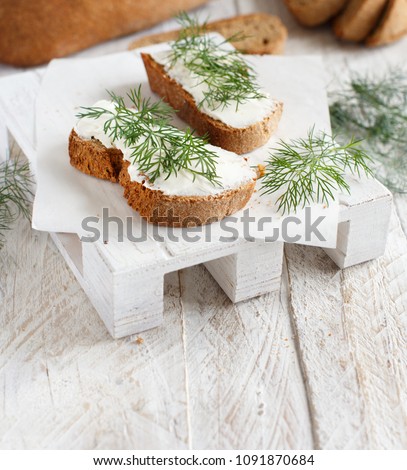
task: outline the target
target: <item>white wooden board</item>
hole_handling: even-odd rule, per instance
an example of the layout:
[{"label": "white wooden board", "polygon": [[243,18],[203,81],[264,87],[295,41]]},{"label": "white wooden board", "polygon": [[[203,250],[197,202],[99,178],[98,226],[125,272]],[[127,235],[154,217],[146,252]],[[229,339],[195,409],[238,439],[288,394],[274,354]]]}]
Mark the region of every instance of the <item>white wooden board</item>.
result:
[{"label": "white wooden board", "polygon": [[[0,448],[150,449],[207,448],[291,449],[334,448],[377,449],[406,448],[406,385],[407,289],[406,254],[407,200],[403,194],[395,198],[398,217],[393,216],[386,252],[379,260],[340,270],[320,249],[286,245],[285,254],[290,282],[283,274],[281,291],[233,305],[202,266],[192,267],[165,276],[163,325],[140,335],[112,341],[90,302],[47,234],[32,231],[22,218],[7,236],[5,249],[0,252]],[[322,53],[334,83],[346,78],[349,68],[377,70],[407,54],[407,41],[372,51],[359,46],[338,44],[328,28],[310,30],[299,27],[280,1],[216,0],[200,12],[213,18],[254,11],[278,13],[290,30],[286,54]],[[85,51],[82,56],[123,50],[132,40],[125,38]],[[80,267],[82,254],[72,239],[71,259]],[[173,21],[153,28],[155,32],[173,27]],[[11,145],[12,157],[20,154],[17,146]]]}]

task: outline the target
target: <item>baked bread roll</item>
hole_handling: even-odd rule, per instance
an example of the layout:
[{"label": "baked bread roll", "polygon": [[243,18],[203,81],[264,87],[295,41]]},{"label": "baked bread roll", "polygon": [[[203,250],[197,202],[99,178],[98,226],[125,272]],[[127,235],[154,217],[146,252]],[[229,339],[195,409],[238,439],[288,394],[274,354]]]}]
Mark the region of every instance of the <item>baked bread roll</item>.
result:
[{"label": "baked bread roll", "polygon": [[380,22],[375,31],[367,38],[366,43],[369,46],[382,46],[396,41],[407,34],[407,0],[389,0],[388,5]]},{"label": "baked bread roll", "polygon": [[339,13],[348,1],[349,0],[285,0],[286,5],[299,22],[305,26],[316,26],[324,23]]},{"label": "baked bread roll", "polygon": [[387,0],[351,0],[339,17],[334,21],[334,31],[337,37],[345,40],[359,42],[366,38],[376,25],[386,5]]}]

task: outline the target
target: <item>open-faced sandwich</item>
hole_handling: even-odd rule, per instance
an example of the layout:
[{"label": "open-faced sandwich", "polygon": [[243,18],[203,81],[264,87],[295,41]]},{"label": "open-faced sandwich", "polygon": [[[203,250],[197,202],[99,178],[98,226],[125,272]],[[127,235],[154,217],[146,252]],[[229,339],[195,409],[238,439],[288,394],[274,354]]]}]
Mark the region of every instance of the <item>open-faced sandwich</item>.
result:
[{"label": "open-faced sandwich", "polygon": [[71,164],[80,171],[96,177],[120,183],[124,189],[124,194],[129,204],[151,223],[177,227],[202,225],[219,220],[243,208],[249,200],[255,188],[256,174],[245,159],[231,152],[209,144],[206,139],[193,135],[191,130],[182,131],[169,124],[172,111],[164,102],[155,103],[142,99],[140,89],[128,93],[133,107],[127,107],[122,97],[111,94],[111,100],[102,100],[87,108],[82,108],[78,121],[69,138],[69,152]]},{"label": "open-faced sandwich", "polygon": [[170,50],[158,52],[153,54],[141,53],[151,88],[177,111],[180,118],[184,120],[199,134],[208,136],[210,143],[239,154],[245,153],[265,144],[277,127],[283,108],[282,103],[270,97],[256,82],[256,77],[253,69],[242,55],[228,43],[232,40],[236,41],[236,37],[225,39],[205,34],[205,29],[184,14],[180,19],[184,26],[177,41],[170,43]]}]

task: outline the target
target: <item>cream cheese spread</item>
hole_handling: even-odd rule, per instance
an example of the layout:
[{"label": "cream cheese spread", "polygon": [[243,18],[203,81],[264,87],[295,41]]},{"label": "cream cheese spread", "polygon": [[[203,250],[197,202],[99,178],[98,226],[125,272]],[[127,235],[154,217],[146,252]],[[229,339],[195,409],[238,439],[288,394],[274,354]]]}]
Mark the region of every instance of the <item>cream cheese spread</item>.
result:
[{"label": "cream cheese spread", "polygon": [[265,91],[261,90],[264,98],[249,99],[241,104],[236,108],[236,103],[231,102],[225,106],[221,106],[216,109],[211,109],[206,102],[202,102],[204,95],[209,89],[207,84],[202,81],[202,77],[193,73],[184,65],[183,61],[179,60],[172,64],[171,61],[171,51],[161,51],[150,55],[154,60],[161,65],[169,76],[176,81],[193,97],[196,104],[201,103],[199,109],[206,114],[234,128],[245,128],[262,120],[273,112],[276,106],[276,102]]},{"label": "cream cheese spread", "polygon": [[[185,170],[181,170],[176,174],[172,174],[168,177],[164,174],[158,177],[153,184],[149,182],[145,175],[141,174],[136,163],[131,162],[131,148],[127,147],[122,140],[113,140],[104,130],[104,125],[109,118],[109,114],[103,114],[97,118],[84,117],[79,120],[74,128],[76,133],[83,139],[97,139],[106,147],[115,147],[122,151],[124,159],[130,162],[128,169],[131,180],[138,182],[152,190],[160,190],[167,195],[192,196],[215,195],[230,189],[234,189],[254,179],[256,174],[247,161],[234,153],[209,144],[207,144],[208,150],[215,151],[218,156],[216,163],[216,173],[219,179],[220,185],[213,185],[207,178],[198,175],[193,179],[193,174]],[[113,102],[106,100],[100,100],[92,106],[105,109],[114,113],[116,108]]]}]

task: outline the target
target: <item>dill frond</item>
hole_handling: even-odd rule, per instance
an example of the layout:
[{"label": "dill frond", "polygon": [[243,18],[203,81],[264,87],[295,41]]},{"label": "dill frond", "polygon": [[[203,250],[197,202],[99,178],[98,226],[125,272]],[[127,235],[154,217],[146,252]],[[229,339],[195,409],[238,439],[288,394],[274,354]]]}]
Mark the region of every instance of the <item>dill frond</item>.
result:
[{"label": "dill frond", "polygon": [[135,108],[126,107],[124,98],[109,92],[110,97],[115,105],[115,112],[98,107],[87,107],[77,114],[78,118],[92,118],[96,119],[104,115],[108,117],[104,125],[104,132],[114,141],[123,140],[125,144],[131,151],[130,157],[133,164],[136,164],[140,172],[146,175],[152,184],[161,174],[167,179],[172,175],[176,175],[181,169],[189,172],[194,178],[199,175],[207,179],[214,185],[220,184],[216,171],[217,153],[207,148],[208,140],[204,137],[196,137],[191,130],[182,131],[171,125],[170,121],[173,111],[167,104],[161,101],[154,103],[141,97],[141,92],[140,88],[132,90],[127,95]]},{"label": "dill frond", "polygon": [[190,17],[184,12],[177,17],[178,21],[182,28],[178,39],[171,44],[170,67],[179,61],[193,74],[201,79],[201,83],[205,85],[204,98],[197,104],[199,108],[205,104],[212,110],[225,107],[230,104],[234,104],[237,108],[243,103],[251,99],[260,99],[265,97],[256,82],[256,75],[253,69],[236,49],[224,48],[225,44],[244,38],[239,34],[233,35],[220,44],[206,34],[206,23],[200,25],[196,19]]},{"label": "dill frond", "polygon": [[407,192],[407,166],[405,162],[407,155],[407,74],[405,70],[397,68],[391,68],[382,76],[371,76],[367,74],[354,75],[344,86],[343,90],[332,94],[331,99],[330,111],[332,126],[335,131],[347,138],[354,136],[364,140],[364,148],[372,157],[375,163],[375,176],[395,192]]},{"label": "dill frond", "polygon": [[28,218],[30,217],[30,207],[33,196],[33,182],[28,163],[21,163],[17,161],[10,160],[5,162],[0,163],[0,249],[4,242],[4,232],[11,229],[12,223],[17,219],[20,214]]},{"label": "dill frond", "polygon": [[265,173],[261,180],[262,184],[261,189],[261,194],[271,194],[284,189],[283,193],[277,198],[278,210],[284,214],[313,203],[317,202],[329,204],[330,201],[334,200],[336,191],[349,192],[349,186],[344,177],[346,171],[359,176],[372,174],[369,166],[370,158],[360,147],[360,141],[353,139],[344,145],[337,144],[335,138],[324,133],[316,133],[311,127],[306,138],[295,139],[288,142],[280,140],[275,148],[270,150],[270,157],[266,164]]}]

